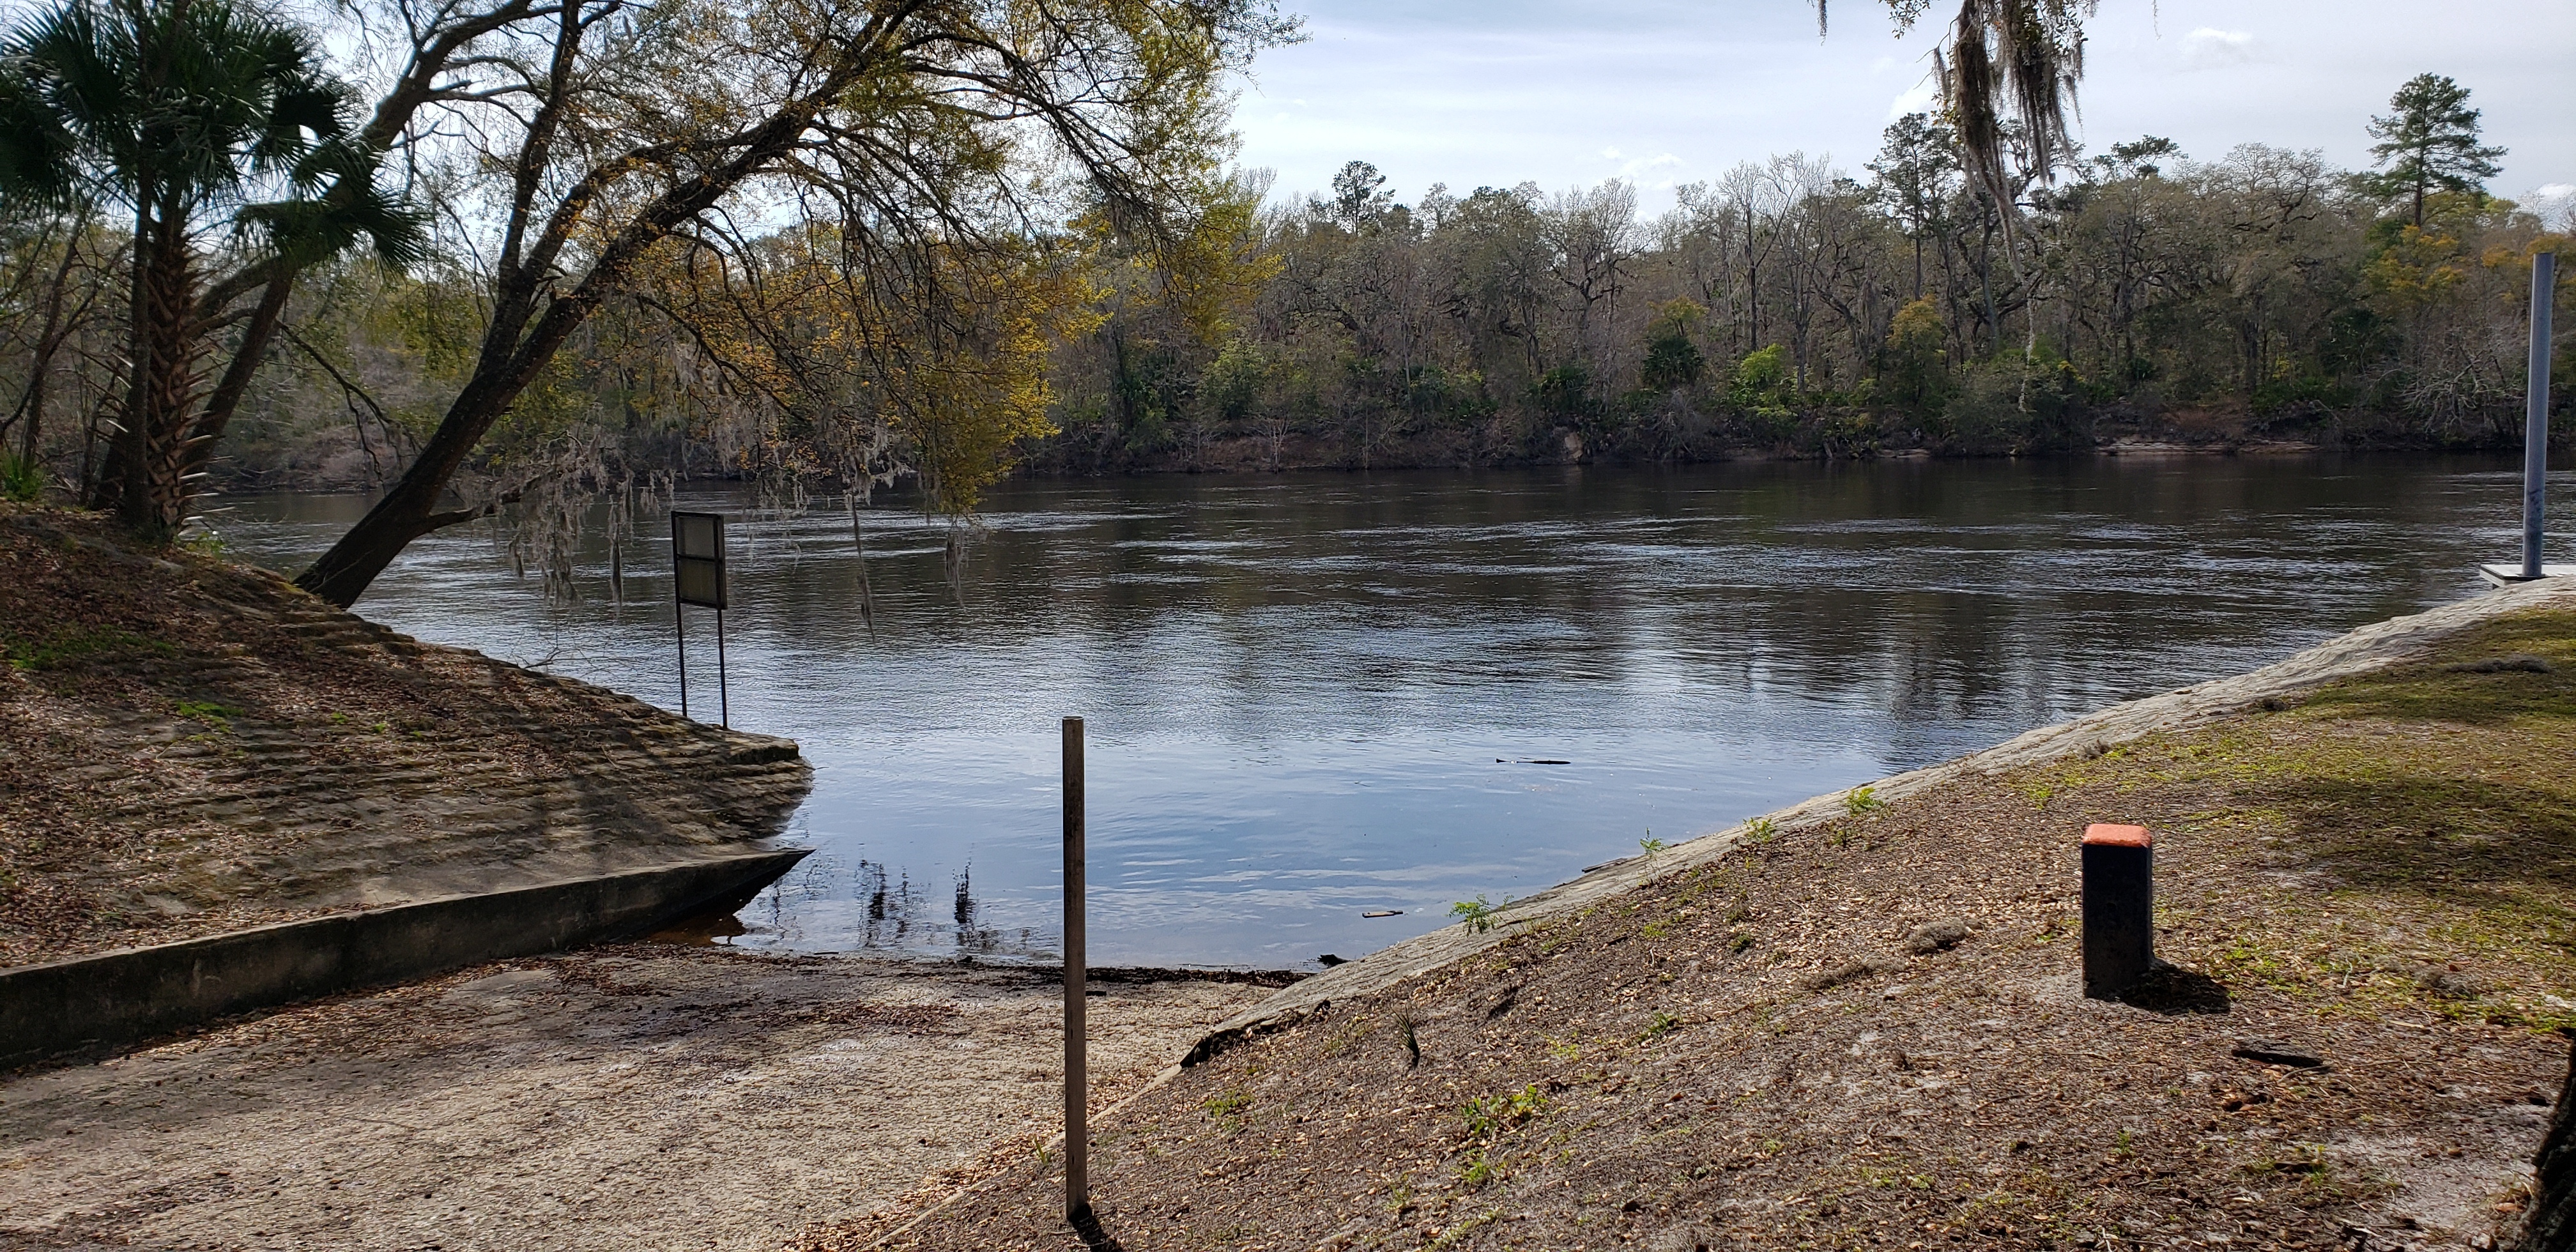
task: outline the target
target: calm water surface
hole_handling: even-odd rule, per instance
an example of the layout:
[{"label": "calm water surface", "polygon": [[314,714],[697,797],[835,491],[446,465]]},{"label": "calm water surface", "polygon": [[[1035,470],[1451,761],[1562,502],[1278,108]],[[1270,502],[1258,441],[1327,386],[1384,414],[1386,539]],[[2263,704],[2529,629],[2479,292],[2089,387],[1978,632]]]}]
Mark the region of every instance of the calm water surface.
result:
[{"label": "calm water surface", "polygon": [[[1089,719],[1094,962],[1300,966],[1327,952],[1351,957],[1442,924],[1451,901],[1531,893],[1653,839],[1680,840],[1817,793],[1947,758],[2106,704],[2259,665],[2350,627],[2478,593],[2474,565],[2515,555],[2519,483],[2502,460],[2207,458],[1100,480],[1012,484],[991,498],[957,596],[942,573],[943,529],[892,501],[865,511],[877,628],[864,628],[848,521],[834,501],[803,515],[760,510],[740,494],[684,493],[682,506],[734,513],[734,602],[726,621],[733,724],[800,740],[816,786],[789,833],[817,854],[744,913],[746,946],[1043,957],[1057,940],[1057,718]],[[650,517],[625,544],[625,600],[611,594],[606,536],[586,536],[577,602],[548,603],[487,530],[463,527],[416,544],[357,607],[394,628],[678,705],[665,522]],[[300,568],[364,507],[357,497],[243,497],[218,525],[237,552],[282,569]],[[715,713],[713,618],[691,611],[691,709]],[[2552,479],[2558,517],[2576,501],[2576,474]]]}]

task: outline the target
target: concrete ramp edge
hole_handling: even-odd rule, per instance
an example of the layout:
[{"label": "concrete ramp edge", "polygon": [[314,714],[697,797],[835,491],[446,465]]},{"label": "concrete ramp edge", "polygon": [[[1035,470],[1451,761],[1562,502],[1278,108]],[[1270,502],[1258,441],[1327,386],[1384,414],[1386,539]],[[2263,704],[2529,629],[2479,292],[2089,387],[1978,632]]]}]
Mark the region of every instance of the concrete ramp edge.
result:
[{"label": "concrete ramp edge", "polygon": [[0,970],[0,1069],[56,1058],[110,1051],[224,1016],[357,989],[425,977],[489,960],[529,955],[644,933],[696,913],[739,907],[809,854],[811,849],[780,849],[710,857],[490,892],[464,894],[330,915],[170,943]]}]

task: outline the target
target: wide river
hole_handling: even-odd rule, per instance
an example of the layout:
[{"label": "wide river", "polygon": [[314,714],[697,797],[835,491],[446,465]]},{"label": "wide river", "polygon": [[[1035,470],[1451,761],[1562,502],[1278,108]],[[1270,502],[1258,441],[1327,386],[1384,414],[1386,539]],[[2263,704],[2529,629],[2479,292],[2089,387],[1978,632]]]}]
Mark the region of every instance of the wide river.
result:
[{"label": "wide river", "polygon": [[[787,836],[819,850],[744,914],[738,944],[806,950],[1043,957],[1058,940],[1058,718],[1088,719],[1093,963],[1310,967],[1320,954],[1354,956],[1443,924],[1454,901],[1528,894],[1654,840],[1677,841],[1806,797],[1951,757],[2107,704],[2260,665],[2352,627],[2481,592],[2474,566],[2515,555],[2520,490],[2513,465],[2484,459],[2296,457],[1744,465],[1707,468],[1027,481],[992,493],[955,586],[943,572],[944,527],[890,498],[865,511],[874,633],[860,620],[860,566],[838,501],[786,514],[731,492],[684,492],[680,504],[732,515],[733,604],[724,621],[732,725],[800,740],[816,783]],[[363,614],[424,639],[463,645],[679,707],[666,521],[653,515],[624,544],[624,598],[611,595],[606,534],[584,537],[575,599],[549,601],[485,526],[462,527],[416,544],[357,606]],[[283,570],[299,569],[363,508],[356,496],[239,497],[216,525],[236,553]],[[690,711],[717,715],[713,615],[690,610]],[[2552,477],[2556,517],[2576,503],[2576,474]]]}]

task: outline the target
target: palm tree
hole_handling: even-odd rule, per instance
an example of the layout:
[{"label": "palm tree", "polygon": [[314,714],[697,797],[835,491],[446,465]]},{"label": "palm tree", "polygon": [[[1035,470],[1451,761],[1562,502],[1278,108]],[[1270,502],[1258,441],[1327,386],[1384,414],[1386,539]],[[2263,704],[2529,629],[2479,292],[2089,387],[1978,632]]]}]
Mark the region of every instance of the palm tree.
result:
[{"label": "palm tree", "polygon": [[[344,250],[364,234],[390,263],[408,263],[421,249],[422,219],[374,185],[378,155],[353,138],[354,92],[329,73],[311,35],[243,0],[66,0],[0,40],[0,192],[59,202],[87,198],[132,209],[130,373],[107,463],[92,504],[113,508],[138,531],[167,536],[184,523],[202,468],[247,375],[246,365],[209,393],[199,363],[234,301],[256,290],[262,295],[245,334],[272,332],[283,311],[286,276],[303,263]],[[205,239],[231,227],[240,271],[211,281],[203,268]]]}]

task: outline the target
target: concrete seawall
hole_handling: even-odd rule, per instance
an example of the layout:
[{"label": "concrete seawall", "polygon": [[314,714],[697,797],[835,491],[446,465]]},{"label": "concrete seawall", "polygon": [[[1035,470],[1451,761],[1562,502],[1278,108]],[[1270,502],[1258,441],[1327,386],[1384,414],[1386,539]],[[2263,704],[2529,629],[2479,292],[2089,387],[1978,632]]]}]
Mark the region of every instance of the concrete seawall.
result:
[{"label": "concrete seawall", "polygon": [[172,943],[127,949],[0,971],[0,1069],[52,1058],[111,1050],[220,1017],[359,988],[423,977],[483,961],[539,953],[643,933],[698,912],[737,908],[807,855],[807,849],[742,852],[513,888],[340,913]]}]

